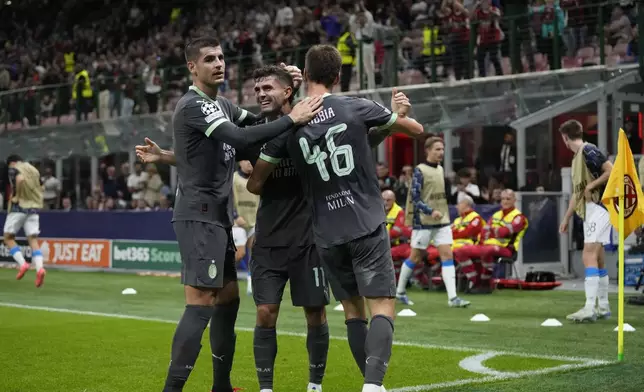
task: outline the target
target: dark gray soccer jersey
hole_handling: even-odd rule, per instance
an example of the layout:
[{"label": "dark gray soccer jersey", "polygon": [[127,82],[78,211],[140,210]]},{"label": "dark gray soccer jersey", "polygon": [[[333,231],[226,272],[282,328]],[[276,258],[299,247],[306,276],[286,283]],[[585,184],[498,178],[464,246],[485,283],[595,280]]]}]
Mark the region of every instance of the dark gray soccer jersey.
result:
[{"label": "dark gray soccer jersey", "polygon": [[288,140],[288,151],[302,179],[305,197],[313,207],[313,230],[316,244],[321,247],[340,245],[374,232],[385,220],[384,209],[375,169],[375,164],[367,135],[370,128],[377,127],[383,129],[389,128],[396,121],[397,115],[373,101],[361,98],[329,95],[324,98],[323,109],[311,122],[297,130]]},{"label": "dark gray soccer jersey", "polygon": [[264,247],[305,246],[313,243],[311,227],[312,223],[312,212],[302,189],[300,177],[286,149],[286,142],[291,133],[286,133],[266,143],[262,149],[259,159],[278,165],[264,184],[257,214],[255,238],[256,246]]},{"label": "dark gray soccer jersey", "polygon": [[178,178],[178,182],[173,217],[173,221],[197,221],[216,224],[226,227],[232,226],[233,219],[232,180],[235,164],[235,148],[222,141],[208,137],[221,122],[229,121],[240,124],[248,114],[245,110],[238,108],[223,97],[217,97],[214,101],[193,85],[189,90],[177,103],[173,116],[174,148]]}]

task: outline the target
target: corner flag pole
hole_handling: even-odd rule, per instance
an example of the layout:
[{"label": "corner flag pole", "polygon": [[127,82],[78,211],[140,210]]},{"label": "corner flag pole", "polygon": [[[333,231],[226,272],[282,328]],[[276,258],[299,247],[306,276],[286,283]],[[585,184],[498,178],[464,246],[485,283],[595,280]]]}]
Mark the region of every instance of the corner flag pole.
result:
[{"label": "corner flag pole", "polygon": [[[624,361],[624,287],[625,282],[624,271],[625,266],[624,245],[624,206],[625,186],[621,183],[618,195],[618,248],[618,361]],[[625,172],[625,167],[622,168],[622,173]],[[625,165],[625,161],[622,161],[621,165]]]}]

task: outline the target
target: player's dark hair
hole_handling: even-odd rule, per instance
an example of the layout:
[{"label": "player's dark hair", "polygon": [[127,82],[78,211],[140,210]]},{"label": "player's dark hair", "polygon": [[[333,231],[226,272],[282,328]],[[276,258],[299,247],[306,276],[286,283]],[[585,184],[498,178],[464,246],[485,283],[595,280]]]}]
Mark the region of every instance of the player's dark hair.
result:
[{"label": "player's dark hair", "polygon": [[207,47],[216,47],[221,45],[219,39],[209,36],[202,36],[194,39],[188,42],[185,47],[184,52],[186,62],[191,61],[196,61],[200,54],[200,49]]},{"label": "player's dark hair", "polygon": [[13,154],[9,156],[8,157],[6,160],[6,164],[9,165],[12,163],[23,161],[23,160],[19,155]]},{"label": "player's dark hair", "polygon": [[309,81],[315,83],[321,84],[328,88],[332,87],[340,72],[342,64],[342,59],[340,53],[334,46],[328,45],[315,45],[309,49],[306,55],[305,64],[306,73]]},{"label": "player's dark hair", "polygon": [[567,136],[571,140],[575,140],[583,138],[583,127],[581,123],[576,120],[572,119],[563,123],[559,128],[560,133]]},{"label": "player's dark hair", "polygon": [[254,70],[252,76],[256,83],[268,77],[273,77],[284,87],[290,87],[293,91],[288,99],[289,103],[293,103],[295,89],[293,79],[289,72],[283,68],[275,65],[266,65],[268,66],[263,66]]},{"label": "player's dark hair", "polygon": [[424,144],[424,148],[427,149],[431,149],[433,146],[435,144],[440,142],[440,143],[444,144],[444,142],[442,138],[434,136],[427,138]]}]

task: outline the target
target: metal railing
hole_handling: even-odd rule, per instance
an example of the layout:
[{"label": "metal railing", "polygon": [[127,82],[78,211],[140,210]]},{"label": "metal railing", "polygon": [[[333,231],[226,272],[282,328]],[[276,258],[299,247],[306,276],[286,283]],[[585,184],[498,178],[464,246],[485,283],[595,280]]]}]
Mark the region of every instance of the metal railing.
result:
[{"label": "metal railing", "polygon": [[[506,36],[499,46],[500,58],[504,65],[504,71],[513,74],[539,70],[538,64],[551,70],[592,65],[616,65],[617,57],[612,54],[613,46],[607,45],[611,38],[606,36],[604,26],[609,20],[607,14],[615,0],[596,5],[582,5],[585,18],[583,26],[567,25],[560,23],[560,13],[554,13],[552,35],[561,39],[543,40],[530,24],[530,14],[502,17],[500,24]],[[466,49],[466,55],[455,56],[455,44],[448,30],[441,30],[438,40],[431,40],[428,57],[408,46],[411,40],[396,29],[384,28],[379,30],[378,41],[382,44],[375,71],[379,77],[378,86],[385,87],[443,81],[446,70],[458,66],[465,69],[465,79],[481,77],[478,68],[482,64],[485,69],[490,68],[488,59],[477,58],[477,30],[480,24],[474,18],[470,20],[468,43],[459,45]],[[71,123],[83,119],[80,107],[71,101],[72,84],[27,87],[0,93],[0,129],[30,127],[52,124]],[[304,56],[309,47],[299,47],[263,53],[260,60],[257,55],[227,57],[227,82],[220,93],[239,105],[254,104],[253,82],[250,78],[253,69],[261,63],[268,64],[283,62],[304,67]],[[149,112],[144,82],[140,74],[118,80],[103,80],[100,84],[111,87],[95,91],[92,99],[93,109],[89,117],[95,119],[141,114]],[[190,77],[185,66],[164,69],[162,90],[158,97],[159,111],[172,110],[175,103],[191,82]],[[587,31],[587,44],[592,44],[594,51],[586,61],[572,60],[565,56],[563,43],[570,34],[575,34],[577,28]],[[359,61],[354,68],[355,75],[351,90],[363,90],[367,87],[362,54],[362,43],[360,43],[356,54]],[[631,49],[639,49],[638,62],[643,63],[644,42],[640,40],[637,45],[631,44]],[[644,12],[639,12],[638,19],[640,31],[644,26]],[[438,44],[445,47],[445,54],[433,55]],[[92,74],[92,85],[96,88],[97,78]],[[627,56],[628,61],[635,61],[635,57]],[[566,27],[561,31],[561,25]]]}]

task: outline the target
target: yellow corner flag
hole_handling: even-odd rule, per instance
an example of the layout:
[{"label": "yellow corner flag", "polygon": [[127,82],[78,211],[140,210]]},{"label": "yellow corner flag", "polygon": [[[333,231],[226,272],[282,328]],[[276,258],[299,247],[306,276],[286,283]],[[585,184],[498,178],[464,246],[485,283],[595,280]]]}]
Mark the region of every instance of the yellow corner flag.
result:
[{"label": "yellow corner flag", "polygon": [[608,210],[610,217],[611,224],[617,229],[619,242],[618,251],[619,264],[618,303],[618,361],[624,360],[623,345],[624,337],[623,333],[624,311],[624,239],[640,226],[644,224],[644,197],[631,150],[624,131],[620,128],[618,143],[618,153],[605,190],[602,198],[602,202]]}]

